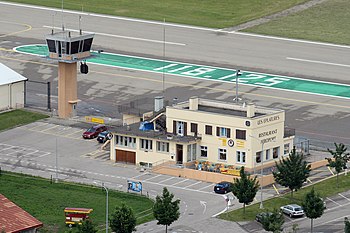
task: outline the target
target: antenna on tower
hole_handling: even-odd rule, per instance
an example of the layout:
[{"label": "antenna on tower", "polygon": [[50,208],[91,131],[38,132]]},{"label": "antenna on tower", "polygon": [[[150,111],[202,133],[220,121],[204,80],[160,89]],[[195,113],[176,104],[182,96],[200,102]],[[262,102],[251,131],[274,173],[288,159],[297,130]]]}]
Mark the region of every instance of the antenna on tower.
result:
[{"label": "antenna on tower", "polygon": [[63,10],[64,0],[62,0],[61,2],[61,6],[62,20],[62,31],[64,31],[64,27],[63,14]]},{"label": "antenna on tower", "polygon": [[[79,34],[82,35],[81,23],[82,17],[83,16],[79,15]],[[81,12],[83,13],[83,5],[81,6],[82,8]]]},{"label": "antenna on tower", "polygon": [[54,25],[55,13],[57,12],[53,12],[52,15],[52,29],[51,33],[53,36],[54,32]]}]

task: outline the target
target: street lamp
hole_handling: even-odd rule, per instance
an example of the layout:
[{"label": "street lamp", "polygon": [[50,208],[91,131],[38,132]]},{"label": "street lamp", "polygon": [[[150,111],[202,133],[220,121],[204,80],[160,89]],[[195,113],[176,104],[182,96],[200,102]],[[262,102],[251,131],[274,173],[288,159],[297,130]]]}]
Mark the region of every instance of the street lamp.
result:
[{"label": "street lamp", "polygon": [[[105,187],[104,183],[102,183],[102,187],[105,189],[106,193],[106,233],[108,233],[108,190],[106,186]],[[93,183],[97,184],[97,182],[93,181]]]},{"label": "street lamp", "polygon": [[[264,154],[264,142],[260,141],[261,145],[262,145],[261,150],[261,177],[260,182],[261,180],[260,189],[261,194],[260,205],[260,209],[261,209],[265,208],[263,206],[263,184],[262,186],[263,180],[263,170]],[[259,141],[259,139],[251,135],[248,135],[251,137]],[[255,172],[255,160],[254,162],[254,174]]]},{"label": "street lamp", "polygon": [[106,186],[105,187],[104,183],[102,183],[102,187],[105,189],[106,193],[106,233],[108,233],[108,190]]},{"label": "street lamp", "polygon": [[240,72],[239,68],[236,72],[236,94],[235,101],[237,104],[239,99],[238,98],[238,79],[240,75],[242,75]]}]

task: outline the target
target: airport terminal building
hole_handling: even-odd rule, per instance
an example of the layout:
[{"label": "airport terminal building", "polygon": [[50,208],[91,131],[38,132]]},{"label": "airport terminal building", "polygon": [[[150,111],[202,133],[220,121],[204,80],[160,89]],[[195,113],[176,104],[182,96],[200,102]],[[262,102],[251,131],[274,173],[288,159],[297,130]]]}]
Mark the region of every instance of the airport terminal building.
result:
[{"label": "airport terminal building", "polygon": [[216,101],[192,97],[187,101],[156,110],[154,114],[139,122],[128,124],[117,128],[111,141],[111,148],[110,159],[114,161],[142,165],[155,166],[162,163],[169,162],[180,164],[204,162],[226,166],[237,169],[244,166],[248,171],[263,166],[272,166],[283,157],[288,155],[293,147],[294,130],[285,128],[285,114],[283,110],[259,107],[252,104],[239,104]]}]

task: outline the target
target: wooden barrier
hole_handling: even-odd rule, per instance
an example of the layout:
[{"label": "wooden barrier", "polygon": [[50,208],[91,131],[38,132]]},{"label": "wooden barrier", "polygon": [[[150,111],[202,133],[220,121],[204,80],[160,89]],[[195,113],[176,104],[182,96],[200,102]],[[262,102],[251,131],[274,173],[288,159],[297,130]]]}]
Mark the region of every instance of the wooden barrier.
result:
[{"label": "wooden barrier", "polygon": [[[239,176],[227,175],[219,173],[198,170],[186,168],[180,168],[169,166],[163,164],[159,166],[158,165],[156,170],[153,170],[153,172],[161,174],[192,179],[202,181],[216,183],[223,181],[233,182],[234,178],[239,178]],[[275,183],[274,178],[272,174],[267,174],[269,175],[264,175],[262,179],[258,174],[257,179],[260,185],[265,186]],[[315,169],[324,166],[329,163],[325,160],[322,160],[311,163],[311,169]]]}]

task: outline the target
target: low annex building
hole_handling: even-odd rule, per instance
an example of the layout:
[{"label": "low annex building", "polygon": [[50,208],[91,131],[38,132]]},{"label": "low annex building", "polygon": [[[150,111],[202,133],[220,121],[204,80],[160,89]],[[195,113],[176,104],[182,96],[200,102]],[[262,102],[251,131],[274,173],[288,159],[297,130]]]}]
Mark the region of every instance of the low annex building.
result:
[{"label": "low annex building", "polygon": [[25,89],[25,82],[28,79],[23,76],[4,65],[4,64],[0,63],[0,111],[9,109],[22,108],[24,107]]},{"label": "low annex building", "polygon": [[253,104],[239,104],[216,101],[192,97],[187,101],[171,106],[167,106],[156,113],[146,121],[135,123],[117,128],[111,141],[111,148],[110,159],[117,162],[125,162],[135,164],[154,166],[168,161],[172,161],[181,164],[198,161],[207,161],[211,163],[218,163],[237,168],[244,166],[249,170],[262,166],[272,165],[281,158],[288,155],[293,146],[294,130],[285,130],[285,111],[276,109],[258,107]]},{"label": "low annex building", "polygon": [[43,226],[43,224],[24,210],[8,199],[4,195],[0,194],[0,233],[3,229],[7,233],[36,233],[39,228]]}]

